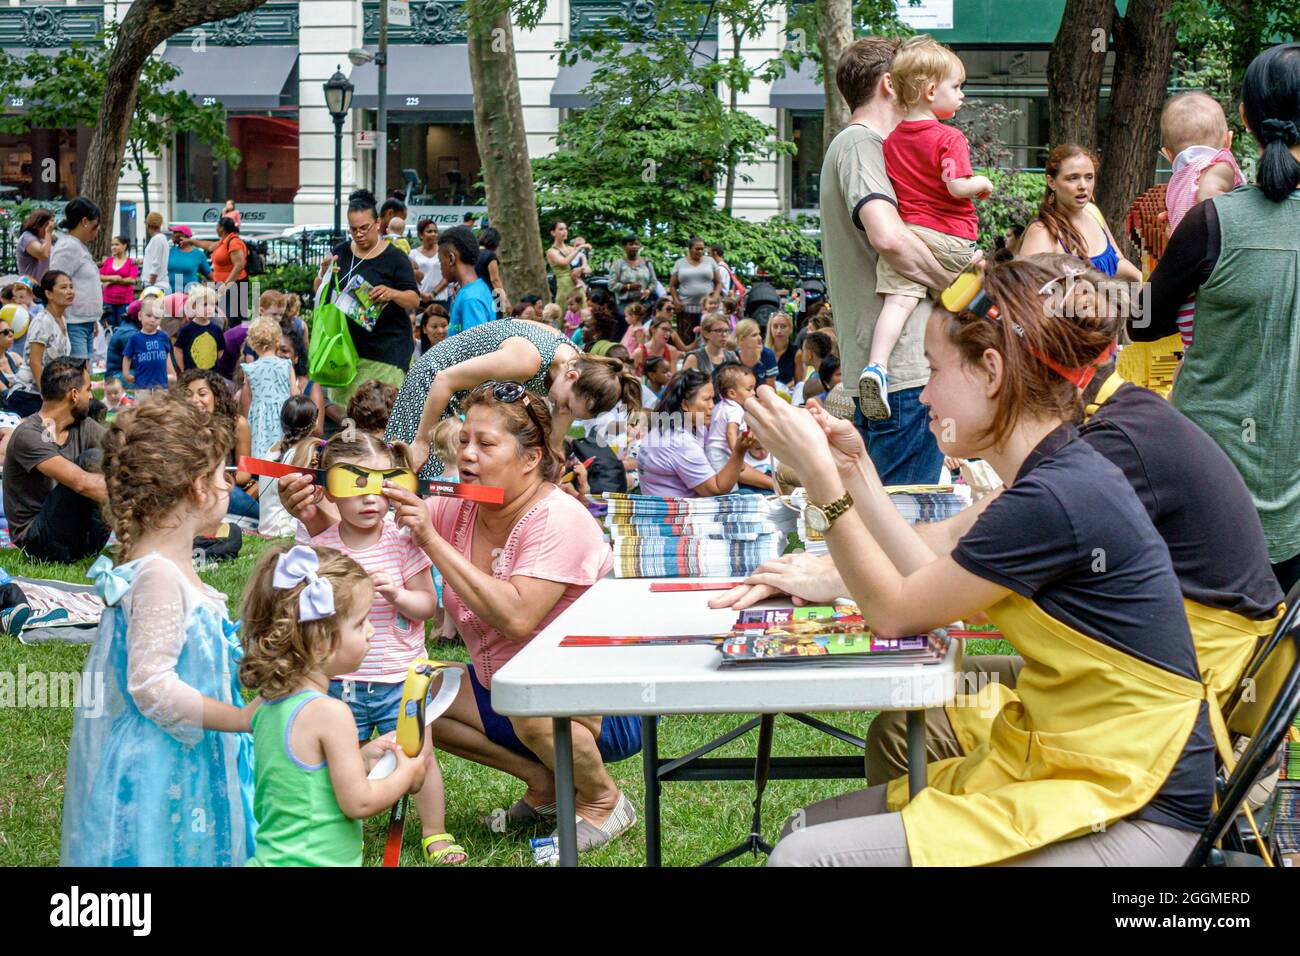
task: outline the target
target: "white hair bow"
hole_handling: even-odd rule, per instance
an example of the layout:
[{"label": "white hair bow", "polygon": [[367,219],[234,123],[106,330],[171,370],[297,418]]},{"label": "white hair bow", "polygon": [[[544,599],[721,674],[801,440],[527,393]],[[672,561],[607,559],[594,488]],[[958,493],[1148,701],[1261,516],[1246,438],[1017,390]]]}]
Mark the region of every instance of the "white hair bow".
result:
[{"label": "white hair bow", "polygon": [[297,545],[278,557],[273,577],[273,588],[278,589],[290,589],[304,581],[309,582],[299,595],[299,611],[298,618],[300,622],[319,620],[332,616],[335,612],[334,594],[332,584],[329,580],[318,577],[319,559],[312,547]]}]

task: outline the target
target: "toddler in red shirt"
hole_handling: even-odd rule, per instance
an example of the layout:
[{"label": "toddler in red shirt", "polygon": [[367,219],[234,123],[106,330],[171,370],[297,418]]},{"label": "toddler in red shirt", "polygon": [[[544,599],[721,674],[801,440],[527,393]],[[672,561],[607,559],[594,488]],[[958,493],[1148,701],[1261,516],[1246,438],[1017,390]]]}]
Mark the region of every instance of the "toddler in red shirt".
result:
[{"label": "toddler in red shirt", "polygon": [[[902,43],[890,69],[891,83],[907,116],[884,141],[885,166],[896,196],[900,216],[947,271],[961,272],[976,254],[977,222],[972,197],[987,198],[993,187],[988,177],[972,175],[968,142],[962,132],[939,121],[951,118],[962,107],[965,69],[955,53],[923,34]],[[869,419],[881,419],[890,417],[888,361],[912,311],[927,292],[924,286],[900,275],[882,255],[877,262],[877,291],[885,300],[874,327],[867,366],[861,372],[858,385],[862,414]]]}]

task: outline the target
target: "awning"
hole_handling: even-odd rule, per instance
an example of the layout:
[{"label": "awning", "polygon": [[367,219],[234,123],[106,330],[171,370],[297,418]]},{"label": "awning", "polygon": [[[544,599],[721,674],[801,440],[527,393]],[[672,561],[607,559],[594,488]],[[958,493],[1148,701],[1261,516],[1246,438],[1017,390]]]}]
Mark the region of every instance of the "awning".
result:
[{"label": "awning", "polygon": [[809,58],[804,58],[796,72],[787,71],[785,75],[774,81],[771,87],[769,103],[772,107],[801,110],[823,111],[825,103],[824,87],[817,79],[817,64]]},{"label": "awning", "polygon": [[168,87],[188,94],[201,105],[220,104],[229,110],[240,109],[266,110],[298,102],[297,82],[290,83],[291,76],[296,76],[298,47],[265,45],[230,47],[218,47],[209,43],[201,52],[182,42],[169,45],[162,58],[179,68],[182,73]]},{"label": "awning", "polygon": [[[463,44],[443,44],[434,46],[405,44],[389,44],[386,105],[389,111],[421,111],[440,110],[473,111],[473,98],[467,46]],[[352,106],[361,109],[378,109],[378,66],[372,62],[354,68],[350,78],[355,87]],[[375,47],[366,47],[370,53],[377,52]]]},{"label": "awning", "polygon": [[[597,66],[595,62],[587,59],[583,59],[572,65],[560,67],[553,85],[550,98],[550,106],[557,108],[582,109],[591,106],[591,97],[584,91],[591,81]],[[700,42],[695,52],[693,59],[697,66],[717,59],[717,41],[706,40]],[[637,50],[638,44],[623,44],[624,51]]]}]

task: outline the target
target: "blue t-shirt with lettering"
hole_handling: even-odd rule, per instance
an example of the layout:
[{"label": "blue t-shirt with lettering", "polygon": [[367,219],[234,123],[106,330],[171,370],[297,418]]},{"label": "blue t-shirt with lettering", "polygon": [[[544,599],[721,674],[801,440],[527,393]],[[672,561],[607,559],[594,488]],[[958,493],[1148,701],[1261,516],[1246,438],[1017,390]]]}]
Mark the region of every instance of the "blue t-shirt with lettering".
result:
[{"label": "blue t-shirt with lettering", "polygon": [[123,355],[131,360],[131,372],[135,379],[135,387],[139,389],[166,388],[168,384],[167,365],[171,351],[171,340],[165,332],[160,330],[150,334],[139,330],[134,334],[127,344]]},{"label": "blue t-shirt with lettering", "polygon": [[496,319],[496,309],[491,287],[481,279],[475,279],[462,287],[456,295],[451,312],[450,327],[458,326],[462,332],[478,325]]}]

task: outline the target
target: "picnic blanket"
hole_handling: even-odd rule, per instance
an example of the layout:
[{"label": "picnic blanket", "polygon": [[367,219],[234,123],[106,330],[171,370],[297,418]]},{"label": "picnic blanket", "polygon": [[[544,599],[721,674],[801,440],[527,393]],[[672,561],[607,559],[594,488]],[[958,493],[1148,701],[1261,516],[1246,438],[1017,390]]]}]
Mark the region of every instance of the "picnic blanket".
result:
[{"label": "picnic blanket", "polygon": [[58,642],[74,644],[88,644],[93,642],[105,605],[93,585],[81,585],[50,579],[41,579],[15,576],[11,579],[20,586],[33,610],[33,617],[61,609],[68,615],[56,622],[44,621],[40,627],[25,628],[19,636],[20,643],[31,644]]}]

